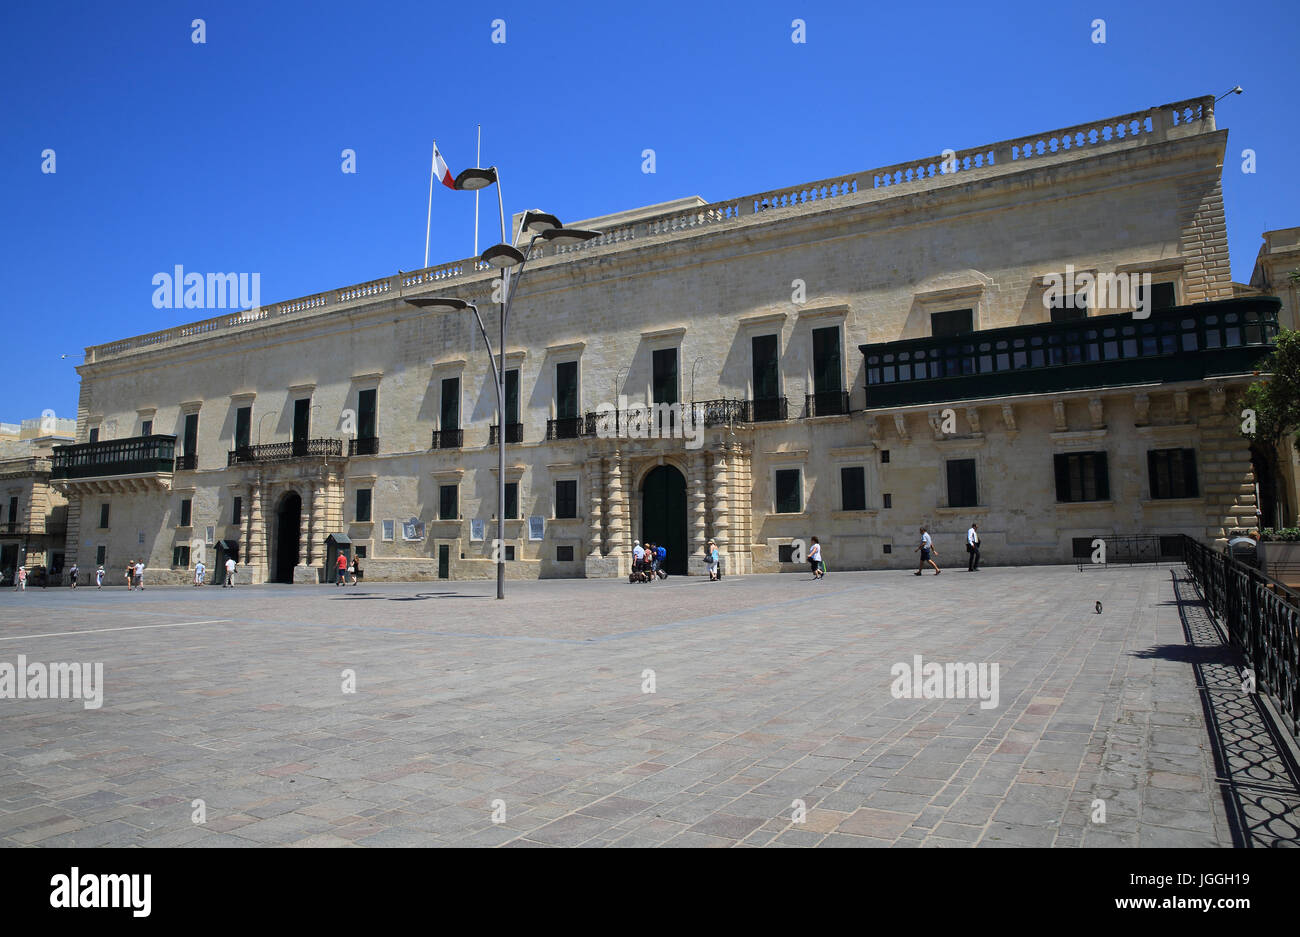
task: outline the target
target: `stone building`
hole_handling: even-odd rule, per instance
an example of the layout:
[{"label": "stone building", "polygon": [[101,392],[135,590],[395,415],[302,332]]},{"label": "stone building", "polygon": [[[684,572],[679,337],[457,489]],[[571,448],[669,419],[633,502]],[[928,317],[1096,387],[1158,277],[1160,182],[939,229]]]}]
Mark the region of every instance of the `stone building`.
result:
[{"label": "stone building", "polygon": [[[1230,403],[1276,332],[1279,300],[1233,294],[1220,183],[1227,133],[1215,127],[1213,98],[1206,97],[831,179],[708,204],[698,197],[575,224],[603,234],[577,248],[537,244],[513,300],[506,352],[506,567],[511,578],[626,575],[634,538],[667,544],[670,569],[697,573],[711,537],[731,574],[795,568],[796,540],[818,535],[832,569],[912,566],[918,525],[929,524],[943,560],[962,559],[966,527],[980,522],[986,563],[1067,563],[1097,535],[1191,535],[1217,541],[1255,513],[1250,459]],[[236,554],[249,581],[315,581],[340,548],[363,555],[368,579],[492,577],[497,480],[495,387],[472,313],[432,315],[405,300],[446,294],[477,303],[495,335],[494,268],[469,258],[86,349],[78,411],[78,444],[56,453],[54,475],[69,499],[68,552],[87,566],[99,551],[115,566],[142,555],[154,580]],[[683,412],[640,420],[639,403],[684,404]]]},{"label": "stone building", "polygon": [[75,421],[47,417],[25,420],[18,424],[0,423],[0,574],[5,584],[12,584],[18,566],[27,567],[35,584],[47,571],[55,578],[64,569],[67,503],[63,495],[51,485],[53,446],[74,442],[76,429]]}]

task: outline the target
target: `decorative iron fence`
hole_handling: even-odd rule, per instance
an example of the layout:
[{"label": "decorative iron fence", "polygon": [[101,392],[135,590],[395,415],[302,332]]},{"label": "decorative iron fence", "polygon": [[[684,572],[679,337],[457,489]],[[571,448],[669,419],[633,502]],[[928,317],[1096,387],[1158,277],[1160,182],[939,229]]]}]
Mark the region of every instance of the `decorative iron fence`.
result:
[{"label": "decorative iron fence", "polygon": [[1300,738],[1300,594],[1265,576],[1257,570],[1184,534],[1184,562],[1208,606],[1224,623],[1232,643],[1240,650],[1253,674],[1256,690],[1270,698],[1292,734]]},{"label": "decorative iron fence", "polygon": [[[506,423],[506,434],[505,439],[506,443],[521,443],[523,435],[523,424],[520,422]],[[499,428],[497,424],[490,424],[489,445],[497,445],[498,437]]]},{"label": "decorative iron fence", "polygon": [[1128,566],[1141,564],[1176,563],[1183,561],[1183,535],[1166,536],[1148,535],[1144,536],[1104,536],[1075,538],[1073,553],[1076,563],[1081,568],[1095,566],[1101,567],[1123,565]]},{"label": "decorative iron fence", "polygon": [[784,396],[774,398],[759,398],[749,402],[749,415],[753,422],[783,421],[788,419],[788,400]]},{"label": "decorative iron fence", "polygon": [[197,469],[197,455],[194,453],[190,453],[176,456],[174,467],[175,471],[192,471]]},{"label": "decorative iron fence", "polygon": [[443,430],[433,430],[431,448],[436,449],[444,449],[461,448],[463,444],[463,429],[447,429]]},{"label": "decorative iron fence", "polygon": [[313,459],[342,458],[343,448],[341,439],[329,438],[318,438],[285,442],[240,447],[228,453],[228,465],[291,461],[299,459]]},{"label": "decorative iron fence", "polygon": [[830,391],[806,395],[804,417],[812,417],[848,414],[850,411],[848,391]]},{"label": "decorative iron fence", "polygon": [[567,439],[575,439],[587,435],[595,435],[595,413],[587,415],[589,420],[582,417],[551,419],[547,420],[546,440]]},{"label": "decorative iron fence", "polygon": [[379,448],[379,441],[378,437],[366,437],[349,439],[348,444],[348,456],[370,455],[374,455],[378,454]]}]

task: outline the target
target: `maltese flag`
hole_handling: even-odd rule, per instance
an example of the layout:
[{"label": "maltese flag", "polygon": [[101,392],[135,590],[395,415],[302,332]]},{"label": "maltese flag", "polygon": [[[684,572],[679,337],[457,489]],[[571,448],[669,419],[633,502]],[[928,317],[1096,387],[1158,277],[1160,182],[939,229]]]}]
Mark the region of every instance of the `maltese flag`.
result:
[{"label": "maltese flag", "polygon": [[449,188],[454,188],[454,184],[453,177],[441,154],[438,149],[435,141],[433,145],[433,152],[434,172],[443,184]]}]

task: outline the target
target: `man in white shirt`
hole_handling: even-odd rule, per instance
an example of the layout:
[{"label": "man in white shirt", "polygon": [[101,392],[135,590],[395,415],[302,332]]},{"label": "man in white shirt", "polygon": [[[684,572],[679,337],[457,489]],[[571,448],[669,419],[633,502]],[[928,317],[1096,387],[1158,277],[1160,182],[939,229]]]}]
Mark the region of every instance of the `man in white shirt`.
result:
[{"label": "man in white shirt", "polygon": [[145,567],[142,561],[137,561],[135,568],[135,575],[136,585],[139,590],[143,592],[143,576]]},{"label": "man in white shirt", "polygon": [[195,570],[194,585],[197,587],[203,584],[205,572],[205,566],[201,559],[196,563]]},{"label": "man in white shirt", "polygon": [[967,534],[967,547],[969,556],[968,571],[978,571],[978,566],[980,559],[978,528],[978,523],[972,523]]},{"label": "man in white shirt", "polygon": [[236,567],[236,563],[233,557],[228,557],[225,563],[226,580],[222,588],[229,587],[233,588],[233,578],[235,574]]},{"label": "man in white shirt", "polygon": [[641,570],[642,564],[645,557],[645,552],[638,539],[634,542],[633,559],[634,557],[633,567],[633,571],[637,572]]},{"label": "man in white shirt", "polygon": [[935,571],[936,575],[940,574],[940,569],[931,557],[932,553],[937,556],[937,550],[934,549],[932,539],[926,526],[920,528],[921,539],[914,551],[920,550],[920,561],[915,576],[921,576],[925,563],[929,563]]}]

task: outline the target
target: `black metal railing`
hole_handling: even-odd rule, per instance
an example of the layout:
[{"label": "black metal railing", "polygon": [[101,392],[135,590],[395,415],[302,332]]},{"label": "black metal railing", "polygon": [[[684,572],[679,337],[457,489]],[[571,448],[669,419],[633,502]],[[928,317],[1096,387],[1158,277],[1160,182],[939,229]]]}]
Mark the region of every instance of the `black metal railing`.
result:
[{"label": "black metal railing", "polygon": [[176,456],[174,466],[175,471],[197,470],[197,455],[194,453],[190,453]]},{"label": "black metal railing", "polygon": [[463,444],[463,429],[446,429],[444,430],[434,430],[432,434],[431,449],[446,449],[461,448]]},{"label": "black metal railing", "polygon": [[[523,436],[523,423],[507,423],[505,439],[506,443],[521,443]],[[499,428],[497,424],[490,424],[489,445],[496,445],[498,440],[498,434]]]},{"label": "black metal railing", "polygon": [[548,419],[547,423],[546,440],[573,439],[595,434],[595,420],[596,414],[590,413],[584,417]]},{"label": "black metal railing", "polygon": [[1176,563],[1183,561],[1183,548],[1182,535],[1143,535],[1139,536],[1100,536],[1093,538],[1077,538],[1074,552],[1075,562],[1080,568],[1098,566],[1129,566],[1143,564]]},{"label": "black metal railing", "polygon": [[379,448],[379,441],[378,437],[368,437],[364,438],[354,438],[348,440],[348,456],[370,455],[374,455],[378,454]]},{"label": "black metal railing", "polygon": [[1275,297],[1251,297],[1196,304],[1153,312],[1148,319],[1134,319],[1130,313],[978,331],[956,337],[915,339],[858,346],[865,357],[867,408],[1021,394],[1151,382],[1199,380],[1209,376],[1249,372],[1268,352],[1277,334],[1280,300]]},{"label": "black metal railing", "polygon": [[812,417],[849,414],[849,404],[849,394],[845,391],[828,391],[806,395],[804,414],[805,418]]},{"label": "black metal railing", "polygon": [[11,522],[0,522],[0,535],[10,536],[26,534],[28,530],[27,526],[24,522],[15,521]]},{"label": "black metal railing", "polygon": [[1300,595],[1249,566],[1184,534],[1184,562],[1208,606],[1224,624],[1232,644],[1240,650],[1253,674],[1256,690],[1270,697],[1292,734],[1300,738]]},{"label": "black metal railing", "polygon": [[71,478],[155,473],[171,473],[174,469],[176,436],[172,435],[150,435],[113,440],[54,447],[51,457],[51,473],[53,478]]},{"label": "black metal railing", "polygon": [[334,438],[316,438],[249,446],[237,448],[228,453],[228,465],[290,461],[301,459],[343,458],[342,440]]},{"label": "black metal railing", "polygon": [[[702,401],[689,405],[690,412],[703,419],[704,426],[709,427],[750,421],[750,406],[749,401],[738,399],[724,398]],[[688,405],[683,405],[683,409],[687,411]]]},{"label": "black metal railing", "polygon": [[773,398],[758,398],[749,402],[748,415],[753,422],[783,421],[788,419],[788,400],[784,396]]}]

